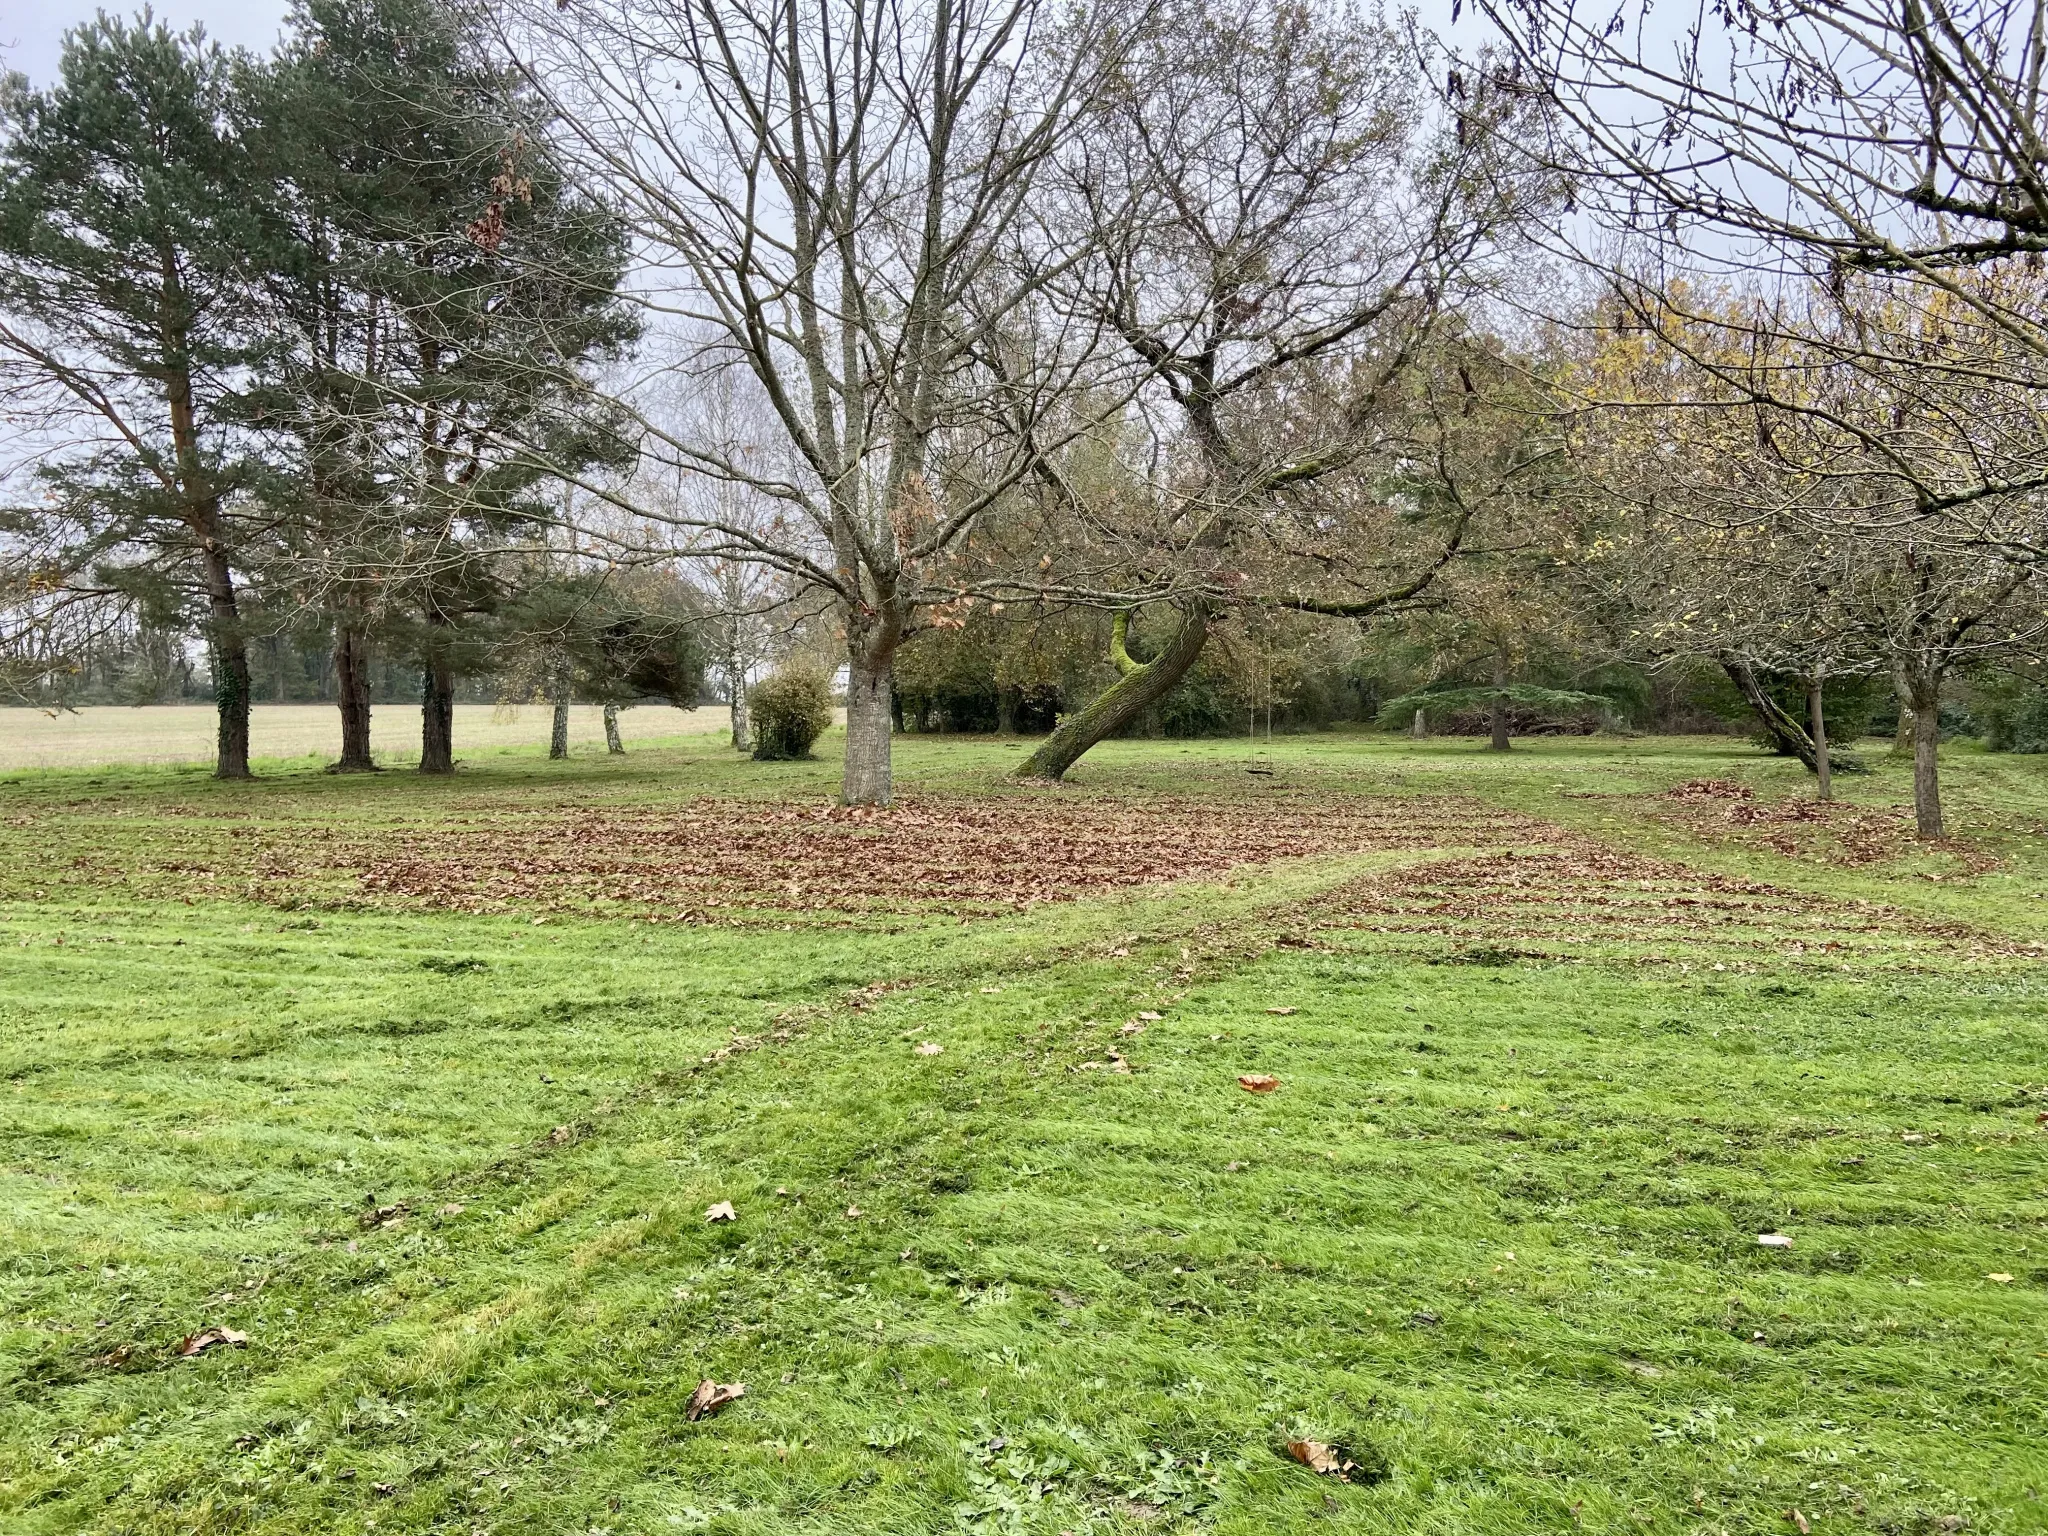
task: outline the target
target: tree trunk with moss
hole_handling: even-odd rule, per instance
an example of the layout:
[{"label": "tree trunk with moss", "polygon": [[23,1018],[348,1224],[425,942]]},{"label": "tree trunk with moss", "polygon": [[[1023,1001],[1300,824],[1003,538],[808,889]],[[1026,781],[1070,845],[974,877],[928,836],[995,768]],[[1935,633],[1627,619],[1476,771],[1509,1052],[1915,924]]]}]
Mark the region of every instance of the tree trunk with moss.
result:
[{"label": "tree trunk with moss", "polygon": [[1805,728],[1772,698],[1748,663],[1732,657],[1720,657],[1721,666],[1758,719],[1777,750],[1786,755],[1797,757],[1809,771],[1817,771],[1817,754],[1812,738]]},{"label": "tree trunk with moss", "polygon": [[1113,622],[1110,657],[1121,674],[1119,681],[1065,721],[1015,770],[1019,777],[1057,780],[1095,744],[1119,732],[1167,695],[1185,677],[1198,658],[1210,633],[1207,610],[1197,606],[1181,611],[1181,625],[1158,657],[1140,664],[1127,652],[1129,612],[1118,612]]}]

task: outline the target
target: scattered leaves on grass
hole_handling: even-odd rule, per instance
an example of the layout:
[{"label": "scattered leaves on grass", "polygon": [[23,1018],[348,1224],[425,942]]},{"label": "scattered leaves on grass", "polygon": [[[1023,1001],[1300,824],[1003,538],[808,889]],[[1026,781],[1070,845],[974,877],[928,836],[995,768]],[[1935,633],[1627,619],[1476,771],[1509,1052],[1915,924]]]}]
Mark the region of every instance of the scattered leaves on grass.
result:
[{"label": "scattered leaves on grass", "polygon": [[685,1414],[688,1421],[695,1422],[715,1414],[746,1395],[747,1389],[743,1383],[721,1384],[708,1378],[701,1380],[686,1403]]},{"label": "scattered leaves on grass", "polygon": [[735,1221],[737,1214],[733,1204],[729,1200],[718,1202],[708,1207],[704,1212],[705,1221],[714,1223]]},{"label": "scattered leaves on grass", "polygon": [[215,1347],[226,1345],[240,1347],[246,1345],[247,1337],[245,1333],[230,1328],[215,1326],[184,1337],[177,1348],[176,1353],[179,1357],[190,1357],[199,1355]]},{"label": "scattered leaves on grass", "polygon": [[1238,1085],[1245,1091],[1258,1094],[1275,1092],[1281,1084],[1279,1078],[1271,1074],[1260,1073],[1240,1074],[1237,1079]]}]

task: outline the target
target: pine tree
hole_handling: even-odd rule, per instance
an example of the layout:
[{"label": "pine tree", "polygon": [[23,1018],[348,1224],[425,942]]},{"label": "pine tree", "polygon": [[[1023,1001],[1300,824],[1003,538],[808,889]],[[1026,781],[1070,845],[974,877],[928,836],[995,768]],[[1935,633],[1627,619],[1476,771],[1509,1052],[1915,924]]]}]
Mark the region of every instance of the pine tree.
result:
[{"label": "pine tree", "polygon": [[57,86],[37,92],[15,77],[0,104],[0,382],[34,418],[31,433],[48,445],[38,471],[47,497],[36,512],[53,582],[116,590],[199,611],[214,670],[219,717],[217,776],[248,776],[250,673],[236,569],[238,508],[257,478],[244,425],[241,383],[261,363],[267,343],[251,323],[242,254],[255,234],[243,149],[232,129],[230,58],[195,30],[177,35],[146,16],[132,25],[103,16],[66,34]]},{"label": "pine tree", "polygon": [[343,769],[369,768],[367,661],[373,631],[418,659],[423,675],[423,772],[451,770],[455,678],[484,662],[494,637],[475,628],[497,611],[529,562],[518,557],[550,519],[554,476],[627,456],[625,441],[585,387],[584,370],[630,343],[639,328],[617,293],[626,253],[619,220],[577,189],[548,148],[541,116],[441,0],[303,0],[278,58],[247,83],[251,139],[269,185],[269,297],[288,345],[265,395],[267,416],[294,474],[289,571],[333,613],[344,722]]}]

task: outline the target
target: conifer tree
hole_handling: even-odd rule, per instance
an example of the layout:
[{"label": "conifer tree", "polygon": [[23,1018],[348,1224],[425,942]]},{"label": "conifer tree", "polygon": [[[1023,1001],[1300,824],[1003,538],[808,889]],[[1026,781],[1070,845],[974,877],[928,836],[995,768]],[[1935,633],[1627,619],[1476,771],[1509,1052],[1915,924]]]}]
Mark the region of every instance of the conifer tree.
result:
[{"label": "conifer tree", "polygon": [[34,472],[44,496],[33,513],[48,584],[73,590],[121,590],[199,610],[211,655],[219,715],[216,774],[248,776],[250,673],[237,571],[237,508],[254,487],[241,386],[267,349],[246,301],[243,255],[255,235],[244,151],[231,127],[231,59],[195,30],[178,35],[146,16],[132,24],[102,16],[66,34],[57,85],[39,92],[15,76],[0,99],[0,387],[38,449]]}]

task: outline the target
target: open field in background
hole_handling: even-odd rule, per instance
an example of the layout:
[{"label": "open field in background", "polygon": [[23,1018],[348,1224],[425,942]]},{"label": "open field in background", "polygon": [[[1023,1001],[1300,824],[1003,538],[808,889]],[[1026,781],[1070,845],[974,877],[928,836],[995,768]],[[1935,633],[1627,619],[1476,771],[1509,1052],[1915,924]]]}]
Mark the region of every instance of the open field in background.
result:
[{"label": "open field in background", "polygon": [[[2048,1511],[2048,763],[1945,752],[1952,843],[1912,841],[1907,774],[1871,743],[1838,808],[1813,808],[1804,776],[1731,740],[1542,740],[1500,758],[1463,741],[1320,735],[1276,742],[1264,777],[1243,743],[1113,742],[1057,790],[1009,783],[1015,742],[901,738],[898,809],[836,809],[836,734],[815,764],[751,764],[704,738],[550,765],[536,749],[485,754],[452,780],[334,778],[302,758],[222,786],[197,767],[14,771],[0,781],[0,1528],[29,1532],[897,1533],[918,1532],[2042,1532]],[[1352,1478],[1319,1477],[1279,1450],[1303,1437],[1347,1449]],[[748,1388],[718,1415],[690,1422],[684,1403],[701,1378]],[[211,1327],[247,1336],[181,1357]]]},{"label": "open field in background", "polygon": [[[213,755],[218,716],[211,705],[152,705],[135,707],[93,706],[58,716],[27,708],[0,709],[0,771],[22,768],[209,763]],[[251,711],[252,756],[273,760],[314,759],[323,765],[340,755],[340,729],[337,708],[331,704],[255,704]],[[454,734],[458,753],[548,745],[552,710],[546,705],[501,706],[456,705]],[[621,735],[628,744],[725,731],[729,721],[722,705],[685,711],[663,706],[641,706],[620,711]],[[379,759],[395,765],[416,764],[419,756],[419,711],[416,705],[384,704],[372,709],[373,741]],[[571,707],[571,746],[604,746],[602,711],[597,705]]]}]

